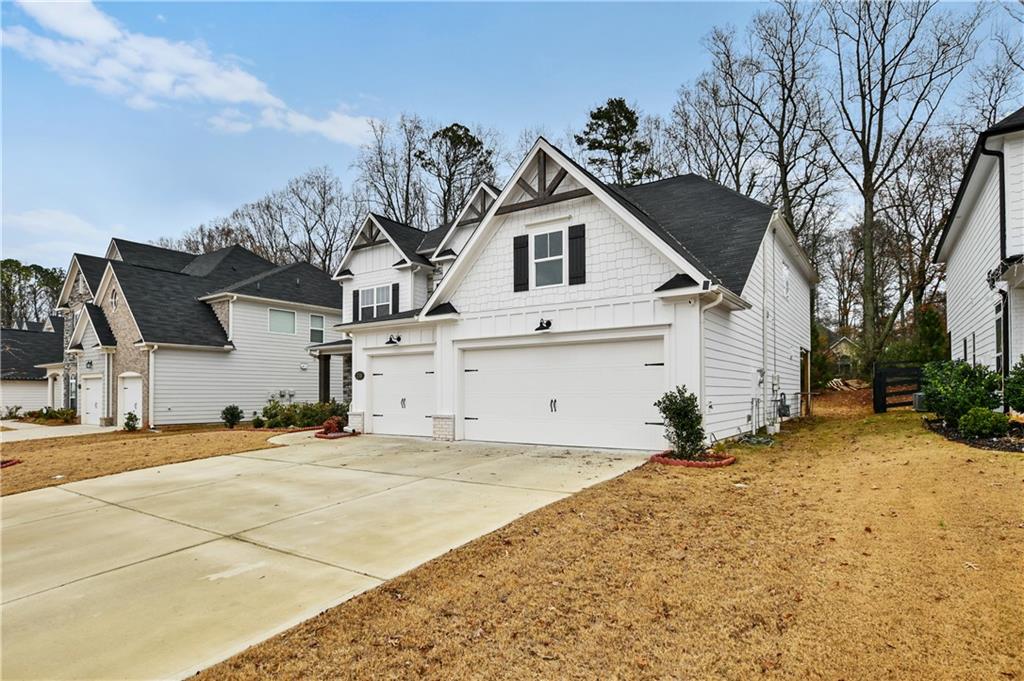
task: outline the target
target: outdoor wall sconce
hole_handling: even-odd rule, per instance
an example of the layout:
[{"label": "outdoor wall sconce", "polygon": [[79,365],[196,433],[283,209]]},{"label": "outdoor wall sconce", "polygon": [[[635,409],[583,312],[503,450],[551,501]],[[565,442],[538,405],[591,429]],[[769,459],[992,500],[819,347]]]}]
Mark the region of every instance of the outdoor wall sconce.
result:
[{"label": "outdoor wall sconce", "polygon": [[541,318],[539,323],[535,331],[545,331],[550,329],[552,325],[552,321],[550,319],[546,320]]},{"label": "outdoor wall sconce", "polygon": [[390,345],[398,345],[401,341],[401,335],[389,335],[389,339],[387,340],[385,344]]},{"label": "outdoor wall sconce", "polygon": [[86,368],[88,369],[92,369],[93,367],[93,362],[92,360],[88,360],[86,363]]}]

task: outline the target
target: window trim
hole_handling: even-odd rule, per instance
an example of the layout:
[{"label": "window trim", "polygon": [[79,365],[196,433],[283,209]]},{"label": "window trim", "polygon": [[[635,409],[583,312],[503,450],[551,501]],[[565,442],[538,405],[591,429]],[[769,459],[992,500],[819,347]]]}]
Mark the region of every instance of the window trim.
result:
[{"label": "window trim", "polygon": [[[377,319],[391,314],[391,294],[392,284],[383,285],[359,289],[359,321]],[[363,294],[367,292],[372,292],[373,303],[368,304],[364,304],[363,299]],[[386,301],[382,302],[379,297],[381,291],[385,291]],[[377,308],[382,306],[386,307],[384,314],[378,314]],[[370,310],[372,314],[366,315],[365,310]]]},{"label": "window trim", "polygon": [[[309,313],[309,337],[310,343],[321,343],[325,342],[326,323],[325,316],[321,314]],[[314,331],[319,331],[321,336],[320,340],[314,340],[312,336]],[[313,318],[320,318],[320,327],[318,328],[313,326]]]},{"label": "window trim", "polygon": [[109,303],[112,311],[117,309],[118,300],[117,289],[112,287],[109,297]]},{"label": "window trim", "polygon": [[[555,227],[541,224],[534,229],[528,231],[529,243],[529,281],[531,289],[547,289],[567,285],[568,277],[567,232],[567,225]],[[558,232],[561,236],[562,252],[557,256],[549,256],[538,260],[535,253],[535,239],[540,236],[547,236]],[[557,283],[540,285],[536,284],[536,267],[539,262],[550,262],[558,259],[562,261],[561,281]]]},{"label": "window trim", "polygon": [[[281,308],[268,307],[268,325],[267,323],[268,332],[277,335],[286,335],[293,336],[297,335],[297,316],[294,310],[289,310]],[[290,314],[292,317],[292,332],[277,331],[273,330],[271,324],[272,312],[282,312]]]}]

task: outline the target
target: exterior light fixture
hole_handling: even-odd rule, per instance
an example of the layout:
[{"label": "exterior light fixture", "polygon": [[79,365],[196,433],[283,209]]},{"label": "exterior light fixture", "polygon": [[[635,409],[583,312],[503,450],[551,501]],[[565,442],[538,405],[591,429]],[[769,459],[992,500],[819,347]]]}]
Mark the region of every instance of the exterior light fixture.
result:
[{"label": "exterior light fixture", "polygon": [[389,335],[389,339],[384,344],[391,345],[398,345],[401,341],[401,335]]},{"label": "exterior light fixture", "polygon": [[93,362],[92,360],[88,360],[86,363],[86,368],[88,369],[92,369],[93,367]]},{"label": "exterior light fixture", "polygon": [[552,325],[552,321],[550,319],[546,320],[541,318],[537,327],[534,331],[545,331],[550,329]]}]

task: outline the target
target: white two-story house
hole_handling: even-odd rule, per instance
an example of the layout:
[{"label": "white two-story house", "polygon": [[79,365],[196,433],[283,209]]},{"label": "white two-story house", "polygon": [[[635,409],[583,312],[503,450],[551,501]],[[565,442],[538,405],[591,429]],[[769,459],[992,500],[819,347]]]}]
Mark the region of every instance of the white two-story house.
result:
[{"label": "white two-story house", "polygon": [[339,328],[351,336],[354,375],[349,423],[365,432],[461,439],[636,449],[664,449],[664,425],[654,403],[664,392],[681,385],[698,395],[708,436],[719,439],[778,424],[781,415],[798,415],[807,385],[811,289],[817,278],[784,219],[772,208],[692,174],[630,187],[615,187],[601,182],[548,142],[540,138],[503,189],[481,186],[452,225],[425,233],[375,214],[368,217],[335,276],[343,285],[350,308]]},{"label": "white two-story house", "polygon": [[83,423],[122,426],[128,413],[134,413],[143,427],[219,421],[223,407],[235,403],[250,419],[272,398],[283,402],[348,401],[349,344],[335,327],[341,322],[341,292],[328,274],[306,262],[278,266],[237,245],[198,256],[114,238],[103,258],[75,254],[58,303],[70,327],[64,365],[47,370],[63,376],[69,406],[75,406]]},{"label": "white two-story house", "polygon": [[945,226],[945,230],[936,252],[935,261],[946,265],[947,326],[952,358],[985,365],[1005,375],[1024,351],[1024,195],[1024,112],[1022,108],[994,125],[979,136]]}]

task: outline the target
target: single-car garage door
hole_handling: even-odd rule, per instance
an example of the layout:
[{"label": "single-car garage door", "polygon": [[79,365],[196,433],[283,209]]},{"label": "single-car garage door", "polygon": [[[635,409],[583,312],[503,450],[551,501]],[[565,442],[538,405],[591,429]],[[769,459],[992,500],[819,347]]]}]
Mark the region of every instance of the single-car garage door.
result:
[{"label": "single-car garage door", "polygon": [[102,413],[103,395],[103,379],[100,377],[90,377],[81,379],[80,400],[81,398],[81,423],[91,425],[99,425]]},{"label": "single-car garage door", "polygon": [[660,415],[653,404],[666,390],[662,339],[646,339],[580,344],[542,345],[464,351],[462,415],[465,439],[614,448],[658,450],[665,447]]},{"label": "single-car garage door", "polygon": [[435,397],[433,354],[413,354],[407,355],[375,356],[371,360],[370,392],[372,432],[382,434],[411,435],[428,436],[432,434],[432,419],[434,411]]}]

